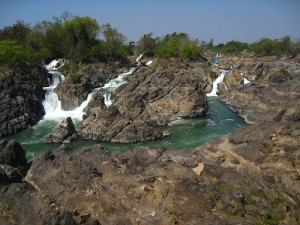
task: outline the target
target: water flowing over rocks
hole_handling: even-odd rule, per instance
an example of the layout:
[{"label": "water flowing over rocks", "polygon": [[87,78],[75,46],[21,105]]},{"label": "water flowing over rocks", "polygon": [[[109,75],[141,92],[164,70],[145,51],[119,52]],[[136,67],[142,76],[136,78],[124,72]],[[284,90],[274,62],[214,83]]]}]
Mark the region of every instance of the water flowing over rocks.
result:
[{"label": "water flowing over rocks", "polygon": [[164,147],[159,147],[152,149],[145,147],[138,147],[132,151],[110,153],[99,145],[90,146],[74,152],[69,146],[63,146],[54,151],[46,151],[35,157],[23,183],[0,186],[0,224],[27,224],[49,224],[55,221],[60,224],[166,224],[189,224],[193,225],[220,224],[253,224],[264,223],[297,225],[300,221],[300,198],[299,168],[300,123],[267,122],[240,128],[235,131],[231,136],[216,138],[194,149],[169,150]]},{"label": "water flowing over rocks", "polygon": [[47,86],[47,77],[48,75],[45,69],[36,65],[34,66],[22,65],[22,67],[13,69],[2,66],[0,70],[0,137],[8,135],[25,129],[37,123],[44,114],[44,109],[42,103],[44,96],[43,86]]},{"label": "water flowing over rocks", "polygon": [[97,95],[91,101],[87,107],[87,113],[79,131],[81,138],[88,139],[114,142],[129,143],[153,140],[164,137],[158,125],[164,125],[181,117],[198,117],[207,115],[208,111],[207,99],[204,91],[210,83],[206,80],[209,73],[209,66],[204,62],[186,62],[175,60],[166,61],[166,60],[153,62],[149,67],[142,67],[133,75],[128,77],[129,82],[122,85],[113,92],[112,104],[109,108],[104,107],[104,99]]},{"label": "water flowing over rocks", "polygon": [[48,143],[70,143],[76,139],[77,135],[75,129],[75,127],[71,118],[69,117],[53,128],[52,132],[46,137],[45,142]]},{"label": "water flowing over rocks", "polygon": [[[245,119],[247,123],[254,123],[266,121],[299,121],[300,117],[300,64],[291,59],[287,58],[279,59],[271,57],[267,57],[263,58],[232,58],[224,59],[224,62],[221,61],[221,68],[224,63],[229,63],[234,68],[225,75],[224,82],[228,90],[220,89],[221,98],[233,111],[237,112]],[[244,77],[251,82],[247,84],[244,84]]]},{"label": "water flowing over rocks", "polygon": [[79,106],[83,102],[87,99],[88,94],[95,88],[101,87],[110,80],[117,77],[120,73],[128,70],[128,65],[125,63],[116,62],[110,63],[100,63],[102,62],[86,64],[79,65],[71,62],[67,62],[60,70],[64,75],[67,78],[57,86],[55,90],[61,102],[61,106],[63,110],[69,111],[73,110]]}]

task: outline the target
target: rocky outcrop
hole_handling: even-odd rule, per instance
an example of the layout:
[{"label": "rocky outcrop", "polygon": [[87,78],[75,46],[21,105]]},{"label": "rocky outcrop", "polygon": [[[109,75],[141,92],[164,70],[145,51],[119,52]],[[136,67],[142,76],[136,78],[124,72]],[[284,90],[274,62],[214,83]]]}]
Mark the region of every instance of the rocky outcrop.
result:
[{"label": "rocky outcrop", "polygon": [[62,109],[68,111],[73,110],[79,106],[82,102],[86,100],[89,93],[95,88],[101,87],[110,80],[117,77],[120,73],[128,71],[129,64],[120,62],[104,63],[100,62],[96,63],[84,64],[80,65],[68,61],[60,70],[64,75],[67,78],[56,87],[55,91],[58,95],[61,101],[61,105]]},{"label": "rocky outcrop", "polygon": [[77,137],[75,127],[71,118],[72,117],[68,117],[59,124],[53,128],[52,132],[45,138],[45,142],[48,143],[70,143],[76,139]]},{"label": "rocky outcrop", "polygon": [[[233,111],[237,112],[245,119],[247,123],[255,123],[265,121],[299,121],[300,89],[300,64],[292,61],[292,59],[273,60],[273,58],[257,58],[259,59],[245,60],[238,60],[234,62],[235,68],[226,75],[224,80],[229,92],[221,91],[221,100],[228,104]],[[252,82],[246,85],[243,84],[243,77],[245,77]]]},{"label": "rocky outcrop", "polygon": [[208,106],[206,96],[203,90],[207,87],[207,74],[209,74],[209,69],[207,64],[203,62],[194,63],[173,61],[153,62],[150,67],[146,67],[142,68],[132,76],[129,77],[130,81],[116,89],[114,93],[113,104],[108,108],[104,108],[103,98],[101,99],[98,94],[96,99],[92,100],[88,106],[87,113],[80,130],[80,136],[85,139],[90,139],[114,142],[129,143],[152,140],[160,138],[164,136],[161,132],[158,125],[162,125],[182,117],[198,117],[207,115],[208,111]]},{"label": "rocky outcrop", "polygon": [[43,86],[47,86],[47,74],[46,70],[38,66],[31,66],[23,65],[22,67],[13,69],[2,66],[0,70],[0,137],[14,133],[25,129],[37,123],[44,114],[44,109],[42,103],[44,96]]},{"label": "rocky outcrop", "polygon": [[20,182],[22,181],[22,179],[26,174],[28,167],[24,149],[22,147],[18,142],[14,141],[9,141],[3,140],[1,141],[0,142],[0,186],[3,185],[11,183]]},{"label": "rocky outcrop", "polygon": [[235,131],[232,136],[216,138],[199,147],[192,149],[170,150],[163,147],[152,149],[145,147],[139,147],[131,151],[110,153],[101,146],[96,145],[73,151],[67,146],[63,146],[54,152],[46,151],[35,157],[25,179],[26,183],[9,185],[5,190],[0,188],[0,223],[5,224],[9,222],[16,224],[31,220],[31,224],[50,224],[45,221],[64,221],[68,224],[73,224],[73,220],[82,224],[193,224],[197,225],[216,224],[288,224],[295,225],[300,223],[300,194],[299,171],[300,123],[267,122],[241,128]]}]

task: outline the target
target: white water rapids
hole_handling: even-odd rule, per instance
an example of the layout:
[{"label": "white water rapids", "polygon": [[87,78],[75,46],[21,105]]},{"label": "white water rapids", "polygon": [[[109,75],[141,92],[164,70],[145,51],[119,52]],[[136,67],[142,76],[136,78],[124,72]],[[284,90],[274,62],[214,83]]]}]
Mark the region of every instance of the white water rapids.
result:
[{"label": "white water rapids", "polygon": [[213,87],[211,92],[206,95],[208,96],[217,96],[218,84],[222,82],[223,82],[225,76],[228,71],[226,70],[222,70],[222,72],[221,73],[213,83]]},{"label": "white water rapids", "polygon": [[[48,70],[48,72],[52,74],[52,82],[49,82],[51,86],[42,88],[46,91],[45,95],[45,99],[43,102],[45,113],[44,120],[50,120],[61,121],[67,117],[71,117],[73,119],[81,121],[84,114],[83,110],[88,104],[94,94],[100,89],[104,89],[105,95],[104,93],[105,103],[106,107],[108,107],[112,104],[111,97],[111,92],[121,85],[127,82],[124,78],[134,73],[136,69],[136,67],[131,68],[128,72],[122,73],[116,78],[111,80],[102,87],[96,88],[90,93],[85,101],[81,103],[79,107],[72,111],[65,111],[61,109],[61,102],[58,97],[58,96],[54,91],[58,84],[65,79],[63,75],[59,72],[56,70],[63,65],[57,67],[58,63],[62,60],[56,59],[58,60],[54,60],[44,67]],[[141,54],[136,60],[137,63],[140,64],[139,60],[142,58],[143,54]],[[153,61],[149,61],[146,65],[150,65]]]}]

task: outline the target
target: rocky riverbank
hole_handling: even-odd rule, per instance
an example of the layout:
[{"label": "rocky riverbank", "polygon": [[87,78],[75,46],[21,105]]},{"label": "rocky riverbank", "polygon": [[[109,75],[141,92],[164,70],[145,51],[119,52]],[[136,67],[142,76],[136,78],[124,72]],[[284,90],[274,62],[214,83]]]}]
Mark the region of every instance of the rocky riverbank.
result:
[{"label": "rocky riverbank", "polygon": [[153,140],[169,135],[161,132],[159,125],[164,125],[181,117],[198,117],[208,115],[208,105],[205,90],[211,88],[211,84],[208,80],[208,76],[210,69],[209,65],[205,61],[195,62],[187,61],[176,59],[168,60],[156,60],[148,67],[142,67],[133,75],[128,78],[129,82],[124,84],[114,91],[112,100],[113,104],[107,108],[104,104],[103,91],[96,94],[87,107],[87,114],[81,126],[79,134],[82,138],[87,139],[115,142],[128,143]]},{"label": "rocky riverbank", "polygon": [[[264,57],[260,58],[244,58],[226,57],[222,60],[221,60],[219,68],[233,68],[225,75],[224,82],[227,88],[221,88],[219,91],[221,100],[225,102],[232,110],[238,113],[245,119],[247,123],[254,123],[266,121],[299,121],[300,101],[300,64],[297,59],[289,58]],[[251,82],[245,85],[245,79]]]},{"label": "rocky riverbank", "polygon": [[57,86],[55,90],[61,102],[61,106],[63,110],[69,111],[73,110],[79,106],[82,102],[86,100],[89,93],[95,88],[101,87],[110,80],[116,78],[120,73],[128,71],[130,66],[130,62],[117,62],[117,61],[109,63],[98,62],[86,64],[76,64],[69,61],[59,70],[65,75],[66,79]]},{"label": "rocky riverbank", "polygon": [[[163,147],[152,149],[142,147],[123,153],[118,152],[110,153],[102,147],[97,145],[74,151],[67,146],[63,146],[55,151],[45,151],[34,158],[23,182],[18,181],[10,184],[6,183],[0,186],[0,224],[7,224],[93,224],[237,224],[299,224],[300,206],[299,166],[300,128],[299,123],[269,122],[249,126],[236,130],[231,136],[216,138],[194,149],[170,150]],[[1,158],[1,168],[8,163]],[[5,152],[1,143],[0,155]]]},{"label": "rocky riverbank", "polygon": [[21,131],[37,123],[44,114],[44,109],[41,101],[44,99],[44,92],[42,87],[48,85],[47,80],[48,75],[45,69],[37,65],[33,65],[29,66],[25,64],[17,68],[10,68],[2,65],[0,69],[0,137]]}]

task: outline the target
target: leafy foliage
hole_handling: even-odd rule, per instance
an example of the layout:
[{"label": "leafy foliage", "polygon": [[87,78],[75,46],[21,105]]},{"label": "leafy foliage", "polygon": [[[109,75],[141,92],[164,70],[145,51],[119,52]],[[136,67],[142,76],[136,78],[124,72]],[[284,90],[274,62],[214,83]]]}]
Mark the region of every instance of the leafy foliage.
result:
[{"label": "leafy foliage", "polygon": [[[25,24],[23,21],[19,21],[12,26],[6,27],[0,30],[0,41],[14,41],[13,44],[18,46],[9,46],[14,49],[11,54],[7,51],[2,50],[2,57],[0,63],[11,63],[14,61],[25,60],[28,62],[35,62],[42,63],[42,61],[49,61],[54,58],[68,58],[78,63],[81,62],[87,62],[96,59],[104,61],[112,59],[125,59],[128,54],[133,54],[133,42],[127,46],[124,43],[126,39],[124,35],[119,32],[109,24],[99,25],[97,21],[87,16],[83,17],[74,16],[68,13],[64,13],[61,17],[55,18],[51,21],[44,21],[37,23],[32,29],[29,24]],[[101,41],[98,37],[101,31],[105,39]],[[9,61],[8,59],[12,54],[14,57]],[[20,53],[18,57],[15,54]],[[8,47],[2,46],[6,49]]]},{"label": "leafy foliage", "polygon": [[15,65],[28,59],[28,55],[23,47],[20,45],[15,41],[3,40],[4,41],[0,41],[0,62],[6,63],[10,65]]},{"label": "leafy foliage", "polygon": [[75,74],[71,74],[70,77],[70,81],[71,79],[72,83],[79,83],[81,76],[82,75]]},{"label": "leafy foliage", "polygon": [[149,34],[144,34],[140,39],[137,44],[137,50],[141,53],[143,53],[148,56],[154,56],[157,47],[156,40],[156,39],[152,37],[153,33],[147,33]]},{"label": "leafy foliage", "polygon": [[167,58],[172,57],[176,57],[194,59],[201,57],[202,50],[196,41],[191,41],[187,33],[176,33],[176,32],[172,34],[168,34],[161,38],[156,38],[155,40],[152,36],[152,33],[146,34],[139,40],[137,48],[139,52],[142,52],[149,56],[155,56]]},{"label": "leafy foliage", "polygon": [[269,55],[267,56],[274,55],[281,55],[282,51],[282,43],[278,40],[277,39],[273,40],[267,38],[263,38],[258,42],[251,45],[251,49],[256,53],[260,55]]},{"label": "leafy foliage", "polygon": [[166,57],[164,58],[175,57],[193,59],[201,58],[202,50],[216,50],[224,53],[233,54],[237,54],[246,50],[254,51],[257,55],[279,55],[283,54],[292,56],[296,56],[300,51],[300,42],[294,43],[291,41],[290,37],[286,36],[281,39],[277,39],[273,40],[264,38],[257,42],[252,44],[244,43],[237,41],[232,41],[214,46],[213,39],[206,43],[203,41],[199,44],[197,40],[191,40],[187,33],[178,33],[168,34],[160,38],[154,38],[152,33],[144,34],[137,43],[133,42],[125,43],[126,37],[116,29],[107,23],[100,26],[96,20],[87,16],[85,17],[74,16],[65,12],[58,18],[54,17],[51,21],[43,21],[38,23],[32,27],[23,21],[18,21],[14,24],[0,29],[0,63],[5,63],[11,65],[17,65],[22,62],[33,63],[38,63],[47,62],[55,58],[68,58],[77,63],[95,60],[105,61],[116,60],[126,60],[128,55],[132,55],[136,52],[143,53],[148,56]]}]

